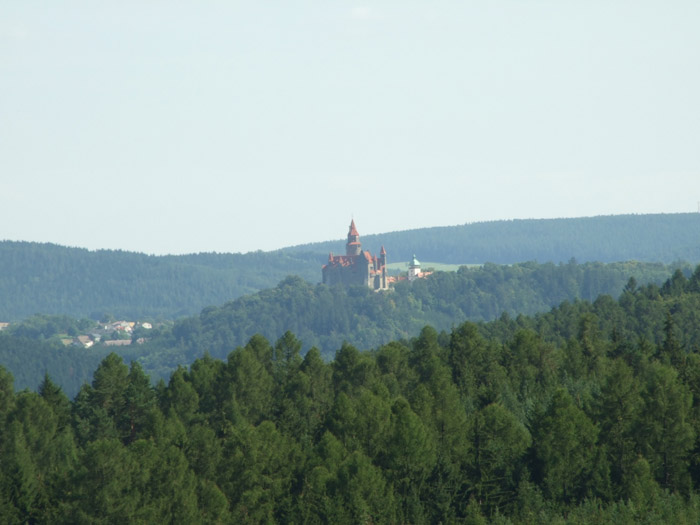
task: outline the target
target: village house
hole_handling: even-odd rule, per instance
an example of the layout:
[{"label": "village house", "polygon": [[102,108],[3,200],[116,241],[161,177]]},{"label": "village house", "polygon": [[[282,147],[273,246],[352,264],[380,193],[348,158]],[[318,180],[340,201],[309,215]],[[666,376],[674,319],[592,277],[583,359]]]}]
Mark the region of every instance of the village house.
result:
[{"label": "village house", "polygon": [[118,321],[105,325],[104,329],[107,331],[115,331],[120,332],[131,333],[135,325],[135,322],[119,321]]},{"label": "village house", "polygon": [[76,344],[85,348],[89,348],[93,346],[94,342],[89,336],[85,335],[79,335],[81,336],[77,336],[75,345]]}]

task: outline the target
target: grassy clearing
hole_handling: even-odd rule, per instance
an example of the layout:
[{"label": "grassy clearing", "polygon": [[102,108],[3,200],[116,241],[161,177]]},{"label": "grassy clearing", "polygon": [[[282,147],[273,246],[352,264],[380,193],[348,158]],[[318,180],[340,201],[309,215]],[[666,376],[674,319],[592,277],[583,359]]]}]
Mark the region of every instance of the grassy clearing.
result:
[{"label": "grassy clearing", "polygon": [[[475,267],[482,266],[478,264],[451,264],[435,262],[421,262],[421,270],[426,271],[431,269],[435,271],[457,271],[462,266]],[[390,273],[400,273],[408,270],[409,260],[404,262],[396,262],[388,264],[387,268]]]}]

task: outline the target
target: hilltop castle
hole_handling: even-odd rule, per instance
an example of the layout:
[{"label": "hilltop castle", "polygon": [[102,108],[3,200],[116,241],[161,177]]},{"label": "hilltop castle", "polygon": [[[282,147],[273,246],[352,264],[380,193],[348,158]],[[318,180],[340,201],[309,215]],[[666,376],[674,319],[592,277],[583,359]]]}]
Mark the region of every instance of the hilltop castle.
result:
[{"label": "hilltop castle", "polygon": [[323,283],[329,285],[339,284],[350,285],[363,285],[375,290],[381,290],[388,289],[389,282],[386,271],[387,255],[383,245],[378,258],[367,251],[362,250],[354,220],[352,220],[349,229],[346,246],[346,255],[335,256],[330,252],[328,263],[322,267],[322,275]]}]

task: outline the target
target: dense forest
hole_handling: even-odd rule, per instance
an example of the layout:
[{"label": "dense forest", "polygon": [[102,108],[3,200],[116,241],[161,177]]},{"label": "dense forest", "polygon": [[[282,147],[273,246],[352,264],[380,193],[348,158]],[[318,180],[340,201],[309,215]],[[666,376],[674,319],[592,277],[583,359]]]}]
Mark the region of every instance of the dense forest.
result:
[{"label": "dense forest", "polygon": [[[274,342],[290,329],[305,343],[302,352],[315,345],[325,359],[331,359],[345,341],[363,349],[375,348],[390,341],[414,338],[427,323],[439,330],[448,330],[466,320],[485,321],[496,319],[504,313],[512,316],[546,311],[564,301],[593,300],[602,293],[617,297],[632,276],[640,283],[661,284],[669,277],[675,267],[647,263],[579,264],[572,262],[560,265],[528,263],[505,266],[490,264],[474,268],[462,267],[458,272],[437,272],[425,280],[399,282],[390,292],[376,293],[365,287],[347,288],[311,284],[298,277],[288,277],[274,288],[239,298],[223,305],[205,307],[198,316],[182,318],[173,324],[165,324],[147,332],[139,330],[131,335],[134,342],[143,337],[147,342],[118,349],[119,354],[128,361],[137,359],[152,379],[167,378],[180,365],[187,365],[207,351],[213,357],[223,359],[234,348],[244,345],[256,333]],[[14,375],[19,388],[36,388],[46,370],[51,370],[55,381],[70,395],[74,395],[83,383],[88,380],[98,361],[110,351],[103,342],[88,349],[65,347],[59,340],[67,335],[90,332],[92,321],[61,316],[36,315],[10,327],[0,338],[0,360]],[[689,277],[692,272],[691,267],[681,267]],[[31,339],[42,344],[32,345]]]},{"label": "dense forest", "polygon": [[[632,260],[669,263],[679,260],[700,262],[700,213],[677,214],[616,215],[581,218],[506,220],[474,223],[455,226],[435,227],[362,236],[363,246],[377,252],[382,244],[388,251],[389,261],[409,261],[414,253],[422,260],[459,264],[490,262],[504,264],[533,260],[541,262],[564,262],[572,258],[582,262],[612,262]],[[293,248],[302,252],[343,253],[345,240],[300,245]],[[370,226],[363,220],[357,224],[361,231]]]},{"label": "dense forest", "polygon": [[190,362],[205,349],[214,358],[224,358],[231,349],[245,344],[250,337],[259,333],[273,342],[289,329],[305,342],[304,350],[316,345],[324,358],[330,359],[345,341],[367,350],[392,340],[414,338],[427,323],[439,330],[447,330],[467,320],[478,321],[495,319],[505,312],[510,315],[531,314],[548,310],[566,300],[592,300],[602,293],[618,297],[631,276],[641,283],[662,283],[671,273],[670,268],[660,264],[626,263],[611,264],[570,262],[561,265],[528,263],[505,266],[489,264],[476,268],[462,267],[456,272],[437,272],[426,279],[399,282],[389,293],[376,293],[362,286],[348,288],[312,285],[296,277],[288,277],[275,288],[237,299],[220,307],[206,307],[198,317],[185,318],[176,322],[171,334],[151,341],[140,355],[143,367],[158,377],[166,377],[177,364]]},{"label": "dense forest", "polygon": [[640,523],[700,523],[700,266],[689,276],[678,270],[661,285],[639,285],[631,278],[617,300],[607,295],[564,303],[545,313],[502,317],[488,322],[464,322],[445,332],[426,326],[411,340],[395,340],[366,352],[344,343],[330,363],[314,347],[302,357],[303,342],[289,331],[273,342],[258,334],[221,360],[205,355],[154,386],[137,361],[128,366],[115,354],[109,354],[71,402],[47,374],[37,392],[14,391],[11,374],[0,368],[0,513],[7,523],[488,523]]},{"label": "dense forest", "polygon": [[[36,313],[98,318],[107,313],[124,318],[154,318],[173,319],[197,313],[209,305],[222,304],[238,297],[273,287],[288,275],[297,275],[312,283],[321,281],[321,267],[327,260],[329,251],[343,254],[345,240],[339,240],[268,252],[237,254],[206,253],[175,256],[157,256],[110,250],[91,251],[48,244],[0,241],[0,322],[19,321]],[[700,262],[700,213],[687,214],[631,215],[567,219],[498,221],[362,236],[363,247],[375,253],[383,244],[388,251],[389,262],[409,261],[414,253],[420,260],[457,264],[484,263],[511,264],[526,261],[561,263],[574,258],[580,262],[642,261],[671,263],[677,261]],[[345,224],[338,226],[339,238],[345,233]],[[360,228],[369,228],[371,224],[360,222]]]},{"label": "dense forest", "polygon": [[315,282],[319,279],[322,260],[317,254],[280,252],[237,254],[199,254],[176,256],[151,256],[137,253],[105,250],[91,251],[48,244],[0,241],[0,321],[19,321],[36,313],[87,317],[98,319],[106,314],[129,319],[146,318],[172,319],[195,314],[210,304],[218,304],[274,285],[292,272]]}]

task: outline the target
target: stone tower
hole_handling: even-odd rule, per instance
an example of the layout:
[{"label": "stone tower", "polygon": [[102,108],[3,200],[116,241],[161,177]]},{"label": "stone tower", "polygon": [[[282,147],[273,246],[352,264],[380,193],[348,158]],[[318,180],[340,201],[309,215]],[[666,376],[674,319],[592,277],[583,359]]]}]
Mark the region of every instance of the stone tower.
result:
[{"label": "stone tower", "polygon": [[408,274],[408,281],[412,281],[420,276],[421,272],[421,267],[420,263],[414,254],[412,259],[409,265]]},{"label": "stone tower", "polygon": [[356,256],[360,255],[362,251],[361,246],[359,239],[359,234],[357,230],[353,219],[351,222],[347,238],[346,251],[346,256]]}]

